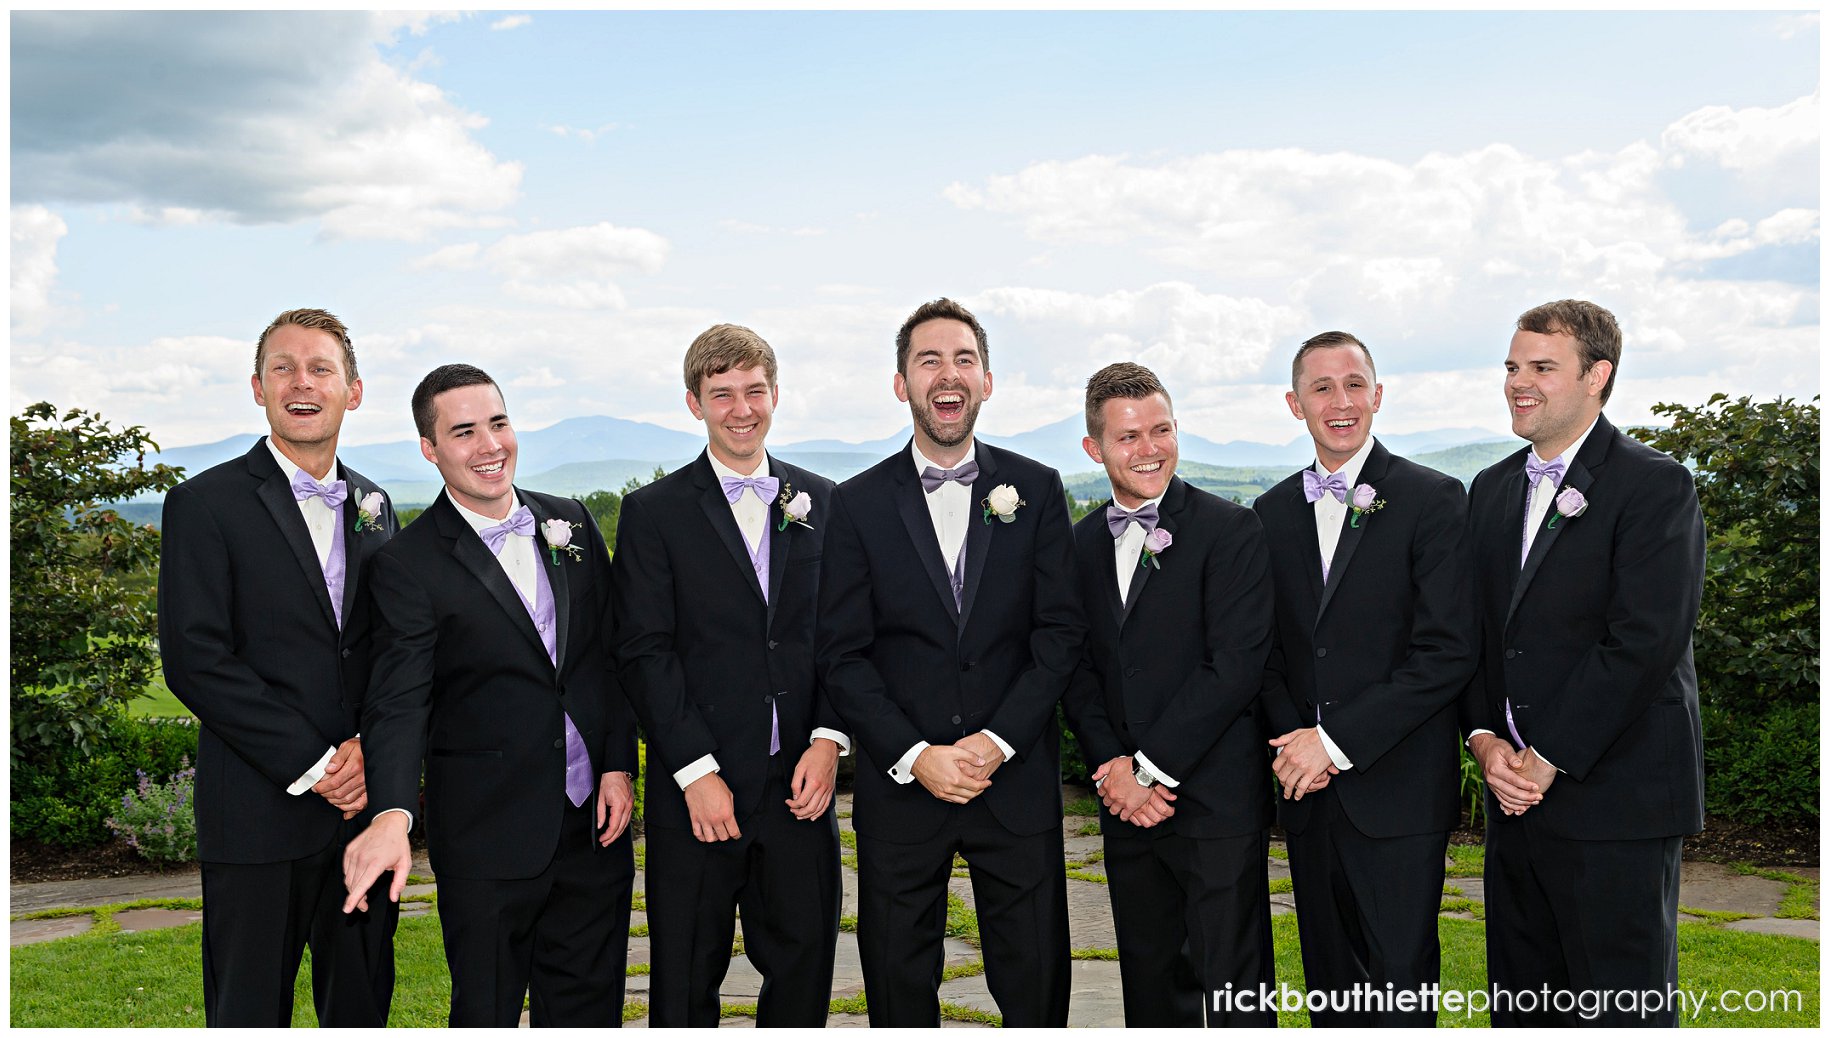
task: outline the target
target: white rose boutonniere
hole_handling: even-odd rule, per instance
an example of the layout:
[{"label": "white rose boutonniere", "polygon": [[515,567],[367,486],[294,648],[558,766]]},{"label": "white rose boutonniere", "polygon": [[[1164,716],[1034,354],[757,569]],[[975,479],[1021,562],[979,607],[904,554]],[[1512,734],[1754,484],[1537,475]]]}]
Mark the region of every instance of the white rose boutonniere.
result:
[{"label": "white rose boutonniere", "polygon": [[1016,510],[1026,504],[1019,496],[1015,488],[1007,484],[1000,484],[991,490],[983,502],[983,521],[989,525],[993,517],[1004,523],[1013,522]]},{"label": "white rose boutonniere", "polygon": [[379,491],[371,491],[361,498],[357,507],[357,515],[353,529],[357,533],[383,529],[381,514],[385,504],[383,496]]},{"label": "white rose boutonniere", "polygon": [[550,519],[541,524],[541,533],[547,543],[553,564],[560,565],[559,556],[562,551],[575,560],[579,560],[583,557],[581,549],[572,542],[572,530],[580,525],[568,522],[562,519]]},{"label": "white rose boutonniere", "polygon": [[777,527],[778,531],[784,531],[791,522],[811,530],[815,528],[806,521],[811,511],[812,504],[810,496],[805,492],[795,493],[790,484],[784,484],[778,502],[782,511],[782,517]]}]

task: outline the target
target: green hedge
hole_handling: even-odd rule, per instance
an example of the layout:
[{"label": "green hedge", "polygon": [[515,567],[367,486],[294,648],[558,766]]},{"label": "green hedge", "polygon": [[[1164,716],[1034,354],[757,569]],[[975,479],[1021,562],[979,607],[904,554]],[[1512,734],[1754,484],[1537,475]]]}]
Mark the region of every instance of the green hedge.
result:
[{"label": "green hedge", "polygon": [[1819,816],[1819,707],[1816,702],[1755,705],[1731,711],[1704,703],[1703,710],[1706,809],[1711,813],[1746,824],[1816,824]]},{"label": "green hedge", "polygon": [[114,838],[105,821],[120,808],[123,796],[137,784],[136,771],[143,771],[160,783],[183,767],[185,758],[195,764],[199,726],[187,719],[147,719],[122,716],[109,723],[96,754],[85,757],[73,746],[58,752],[33,754],[15,763],[11,777],[11,837],[70,847],[97,846]]}]

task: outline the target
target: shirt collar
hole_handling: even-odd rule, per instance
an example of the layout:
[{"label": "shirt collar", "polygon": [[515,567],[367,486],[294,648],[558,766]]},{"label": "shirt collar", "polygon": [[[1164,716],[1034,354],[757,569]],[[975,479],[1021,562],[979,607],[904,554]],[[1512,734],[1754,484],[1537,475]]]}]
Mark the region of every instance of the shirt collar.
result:
[{"label": "shirt collar", "polygon": [[[1364,465],[1376,440],[1375,436],[1369,435],[1360,449],[1338,470],[1350,488],[1356,485]],[[1318,457],[1313,466],[1318,475],[1327,475],[1328,471]]]},{"label": "shirt collar", "polygon": [[1111,496],[1111,507],[1116,508],[1123,513],[1128,514],[1144,507],[1154,505],[1159,506],[1167,491],[1167,487],[1164,493],[1140,503],[1137,509],[1127,508],[1117,501],[1115,491]]},{"label": "shirt collar", "polygon": [[[480,535],[483,530],[500,525],[506,519],[500,520],[491,518],[476,512],[457,502],[447,486],[443,492],[462,518]],[[515,491],[513,504],[510,512],[512,516],[514,507],[521,507],[522,501]]]},{"label": "shirt collar", "polygon": [[771,474],[770,464],[766,451],[761,463],[755,471],[747,475],[738,472],[723,463],[708,449],[706,455],[716,476],[723,478],[768,478]]},{"label": "shirt collar", "polygon": [[944,470],[962,465],[968,460],[976,459],[976,442],[975,438],[969,438],[967,444],[968,448],[967,453],[955,466],[944,466],[926,457],[921,451],[916,442],[912,438],[910,450],[915,468],[919,474],[929,467]]},{"label": "shirt collar", "polygon": [[[271,435],[265,438],[265,444],[275,460],[281,472],[290,482],[302,468],[279,450],[275,444]],[[333,462],[327,477],[334,480],[339,469],[339,464],[333,456]]]},{"label": "shirt collar", "polygon": [[[1598,414],[1581,435],[1559,458],[1564,461],[1566,471],[1577,455],[1597,424],[1600,416]],[[1548,462],[1557,459],[1543,459],[1538,457],[1535,445],[1531,449],[1531,458],[1537,458],[1541,462]]]}]

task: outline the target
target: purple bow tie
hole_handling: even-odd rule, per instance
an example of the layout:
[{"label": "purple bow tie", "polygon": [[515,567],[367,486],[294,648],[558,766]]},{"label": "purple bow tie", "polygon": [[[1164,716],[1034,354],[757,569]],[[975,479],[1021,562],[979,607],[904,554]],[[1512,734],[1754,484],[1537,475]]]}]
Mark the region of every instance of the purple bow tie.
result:
[{"label": "purple bow tie", "polygon": [[1560,486],[1566,471],[1566,465],[1561,458],[1546,462],[1540,462],[1534,454],[1528,454],[1526,462],[1525,472],[1529,485],[1535,489],[1547,475],[1556,486]]},{"label": "purple bow tie", "polygon": [[492,554],[499,555],[510,533],[532,538],[535,525],[535,520],[529,508],[523,505],[516,508],[505,521],[497,525],[486,528],[480,531],[481,538]]},{"label": "purple bow tie", "polygon": [[317,497],[328,507],[334,509],[341,507],[348,495],[347,481],[335,480],[327,484],[319,482],[302,469],[298,469],[291,480],[292,493],[296,501],[303,501],[309,497]]},{"label": "purple bow tie", "polygon": [[781,484],[777,477],[750,477],[720,476],[720,482],[723,492],[729,503],[735,504],[746,490],[753,491],[765,504],[773,502]]},{"label": "purple bow tie", "polygon": [[1331,494],[1339,501],[1345,503],[1348,493],[1348,484],[1343,472],[1338,470],[1323,477],[1312,468],[1303,470],[1304,495],[1306,502],[1313,503],[1317,501],[1326,493]]},{"label": "purple bow tie", "polygon": [[976,460],[967,460],[954,469],[941,469],[931,466],[925,467],[919,476],[925,493],[931,494],[946,482],[957,482],[963,486],[972,485],[980,471]]},{"label": "purple bow tie", "polygon": [[1121,537],[1130,523],[1134,522],[1143,527],[1146,535],[1157,529],[1159,519],[1157,503],[1152,502],[1144,505],[1134,511],[1127,512],[1115,504],[1106,508],[1106,519],[1110,532],[1115,539]]}]

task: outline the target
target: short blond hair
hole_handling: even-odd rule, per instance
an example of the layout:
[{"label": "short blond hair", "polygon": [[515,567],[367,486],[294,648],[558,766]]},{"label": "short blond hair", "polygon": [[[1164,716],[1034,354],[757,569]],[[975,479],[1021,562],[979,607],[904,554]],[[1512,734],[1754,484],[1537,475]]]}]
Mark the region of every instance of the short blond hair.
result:
[{"label": "short blond hair", "polygon": [[700,387],[705,378],[732,370],[763,366],[769,385],[773,388],[777,382],[778,368],[777,359],[770,345],[759,335],[747,327],[728,323],[715,325],[703,332],[694,340],[685,354],[683,371],[686,388],[696,399],[700,394]]},{"label": "short blond hair", "polygon": [[258,378],[262,372],[269,337],[282,326],[293,325],[328,332],[340,342],[343,350],[347,381],[352,384],[359,379],[356,357],[348,330],[342,321],[328,311],[320,309],[297,309],[281,312],[258,337],[253,374]]}]

